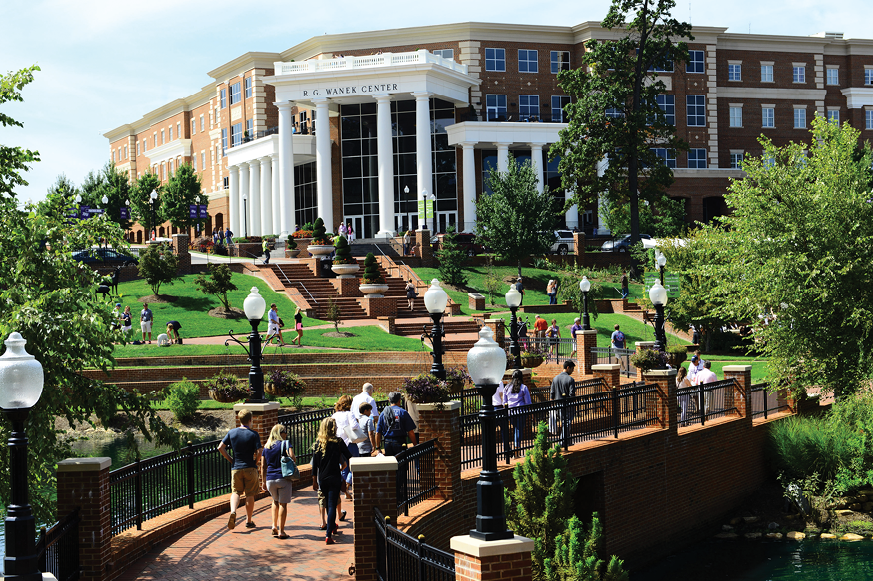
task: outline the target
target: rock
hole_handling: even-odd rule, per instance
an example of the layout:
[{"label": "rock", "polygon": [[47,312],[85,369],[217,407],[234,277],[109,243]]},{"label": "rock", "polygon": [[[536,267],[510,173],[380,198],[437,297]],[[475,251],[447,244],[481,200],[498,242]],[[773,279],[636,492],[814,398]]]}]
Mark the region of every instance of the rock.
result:
[{"label": "rock", "polygon": [[835,534],[829,533],[823,533],[820,535],[820,539],[835,539],[837,538]]},{"label": "rock", "polygon": [[731,531],[735,528],[733,526],[729,525],[722,525],[722,531],[728,532],[726,531]]},{"label": "rock", "polygon": [[762,533],[758,532],[749,532],[751,533],[746,533],[745,532],[744,537],[748,539],[759,539],[762,535]]},{"label": "rock", "polygon": [[796,531],[791,531],[786,534],[786,538],[794,540],[802,540],[806,537],[805,533],[800,532]]},{"label": "rock", "polygon": [[862,506],[858,503],[853,503],[849,505],[849,509],[856,512],[860,512],[862,508]]},{"label": "rock", "polygon": [[859,541],[864,539],[864,537],[863,536],[852,533],[848,533],[839,538],[841,539],[839,540],[848,541]]},{"label": "rock", "polygon": [[781,527],[780,526],[778,523],[774,522],[770,522],[768,525],[768,529],[772,531],[777,529]]},{"label": "rock", "polygon": [[868,513],[872,511],[873,511],[873,502],[865,502],[862,507],[863,511]]},{"label": "rock", "polygon": [[841,516],[849,516],[853,514],[853,510],[844,509],[840,509],[842,510],[836,510],[835,512],[836,516],[840,517]]},{"label": "rock", "polygon": [[735,526],[740,524],[744,521],[742,517],[736,517],[732,519],[731,518],[730,525],[731,525]]},{"label": "rock", "polygon": [[869,489],[866,489],[858,491],[859,494],[867,496],[873,496],[873,490]]},{"label": "rock", "polygon": [[724,539],[735,539],[739,536],[735,533],[731,532],[723,532],[718,534],[717,535],[716,533],[715,538]]},{"label": "rock", "polygon": [[754,523],[759,521],[759,517],[755,516],[750,516],[746,517],[743,517],[744,523],[749,524]]},{"label": "rock", "polygon": [[771,539],[781,539],[783,535],[781,533],[775,532],[771,532],[773,533],[768,533],[766,534],[766,538]]}]

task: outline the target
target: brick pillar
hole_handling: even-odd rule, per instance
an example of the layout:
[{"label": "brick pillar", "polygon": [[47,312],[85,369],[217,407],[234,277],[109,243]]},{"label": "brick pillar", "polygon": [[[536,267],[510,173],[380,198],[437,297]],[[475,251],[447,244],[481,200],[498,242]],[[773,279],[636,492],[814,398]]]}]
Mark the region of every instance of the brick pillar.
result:
[{"label": "brick pillar", "polygon": [[493,541],[483,541],[467,536],[451,537],[450,545],[455,554],[456,581],[530,581],[532,577],[531,554],[534,547],[534,541],[517,535],[512,539]]},{"label": "brick pillar", "polygon": [[573,236],[574,242],[574,248],[576,256],[576,262],[577,266],[584,266],[584,256],[586,249],[586,237],[584,232],[574,232]]},{"label": "brick pillar", "polygon": [[727,407],[736,407],[740,417],[746,417],[750,423],[752,418],[751,399],[751,371],[752,367],[749,365],[731,365],[723,367],[724,377],[725,380],[734,379],[737,384],[737,390],[728,392],[726,404]]},{"label": "brick pillar", "polygon": [[112,573],[110,492],[109,477],[111,458],[105,457],[75,458],[63,460],[57,464],[57,508],[59,517],[63,517],[78,508],[81,520],[78,530],[79,556],[82,573],[81,579],[85,581],[101,581],[108,578]]},{"label": "brick pillar", "polygon": [[396,334],[395,316],[378,316],[377,319],[379,322],[379,326],[383,328],[388,334]]},{"label": "brick pillar", "polygon": [[431,234],[429,230],[426,229],[422,230],[420,229],[415,232],[415,243],[418,250],[422,266],[431,266],[433,259],[433,253],[430,241],[431,239]]},{"label": "brick pillar", "polygon": [[191,274],[191,257],[189,251],[189,234],[174,234],[172,237],[172,247],[179,260],[178,263],[178,270],[179,274]]},{"label": "brick pillar", "polygon": [[593,373],[592,369],[597,360],[596,354],[591,351],[598,345],[596,340],[597,334],[597,330],[590,330],[586,331],[577,331],[576,338],[577,359],[580,361],[584,375],[590,375]]},{"label": "brick pillar", "polygon": [[[274,425],[278,424],[278,412],[280,405],[276,402],[268,402],[266,403],[243,403],[235,404],[233,409],[235,414],[242,409],[249,409],[252,413],[252,420],[250,428],[259,434],[261,441],[261,445],[265,444],[269,436],[270,431]],[[236,423],[238,428],[240,424],[237,418]]]},{"label": "brick pillar", "polygon": [[356,581],[376,581],[376,538],[378,533],[374,521],[374,508],[378,508],[385,517],[390,517],[392,524],[397,525],[396,475],[398,467],[396,457],[362,457],[350,459],[350,465],[353,475],[355,488],[354,515],[354,561],[356,568]]},{"label": "brick pillar", "polygon": [[492,331],[494,336],[494,341],[502,347],[505,347],[505,327],[504,320],[500,318],[496,319],[486,319],[483,321],[484,325],[489,327]]},{"label": "brick pillar", "polygon": [[602,378],[608,387],[618,387],[620,384],[620,364],[598,364],[592,366],[592,373],[597,378]]},{"label": "brick pillar", "polygon": [[436,459],[435,463],[436,482],[439,489],[436,497],[450,500],[457,496],[461,489],[461,477],[460,412],[461,402],[451,401],[442,405],[443,409],[438,409],[439,404],[427,403],[417,404],[419,416],[419,442],[425,442],[432,439],[436,439]]},{"label": "brick pillar", "polygon": [[657,415],[661,427],[676,432],[678,428],[678,405],[676,393],[677,389],[675,378],[678,370],[672,369],[664,370],[650,370],[642,374],[645,385],[657,384],[658,388],[657,393],[646,395],[646,404],[647,416],[653,412]]},{"label": "brick pillar", "polygon": [[360,279],[356,277],[350,278],[336,278],[330,279],[331,284],[340,296],[347,297],[360,297],[364,295],[359,291],[360,283]]},{"label": "brick pillar", "polygon": [[[397,304],[400,299],[397,297],[375,297],[367,296],[358,300],[359,305],[360,304],[367,314],[368,318],[376,318],[390,316],[396,316],[397,312]],[[404,310],[406,306],[404,302]]]}]

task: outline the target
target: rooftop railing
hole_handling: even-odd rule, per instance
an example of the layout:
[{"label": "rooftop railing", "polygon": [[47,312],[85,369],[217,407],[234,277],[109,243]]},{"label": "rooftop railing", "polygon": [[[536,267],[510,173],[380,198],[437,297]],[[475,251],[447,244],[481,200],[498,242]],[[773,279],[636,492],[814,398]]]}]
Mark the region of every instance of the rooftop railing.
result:
[{"label": "rooftop railing", "polygon": [[453,60],[434,55],[425,49],[421,49],[417,51],[402,53],[388,53],[360,56],[340,56],[339,58],[319,60],[313,59],[300,62],[274,62],[275,75],[288,75],[327,72],[335,73],[340,71],[390,67],[412,64],[423,64],[430,63],[437,64],[456,72],[467,74],[467,66],[459,64]]}]

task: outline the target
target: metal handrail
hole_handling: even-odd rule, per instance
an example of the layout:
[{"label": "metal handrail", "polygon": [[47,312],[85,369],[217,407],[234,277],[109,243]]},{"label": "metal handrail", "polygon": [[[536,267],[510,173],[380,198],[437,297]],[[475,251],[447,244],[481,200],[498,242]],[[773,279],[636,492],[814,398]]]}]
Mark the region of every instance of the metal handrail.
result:
[{"label": "metal handrail", "polygon": [[[299,284],[301,288],[305,291],[311,301],[316,305],[318,305],[318,301],[314,297],[306,288],[304,283],[301,281],[297,281],[296,284]],[[277,269],[282,275],[285,280],[290,287],[294,288],[295,283],[291,281],[280,267],[277,265]]]}]

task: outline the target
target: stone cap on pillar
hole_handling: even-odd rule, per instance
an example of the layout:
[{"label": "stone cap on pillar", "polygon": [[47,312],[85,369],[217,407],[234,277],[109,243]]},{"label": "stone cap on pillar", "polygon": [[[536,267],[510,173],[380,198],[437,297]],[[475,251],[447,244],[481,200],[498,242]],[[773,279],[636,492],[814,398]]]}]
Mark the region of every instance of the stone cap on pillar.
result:
[{"label": "stone cap on pillar", "polygon": [[676,376],[678,372],[677,369],[655,369],[643,372],[643,376],[666,377]]},{"label": "stone cap on pillar", "polygon": [[485,541],[467,535],[463,536],[455,536],[450,539],[451,550],[476,557],[485,557],[528,552],[532,552],[534,548],[534,540],[517,535],[512,539],[499,540],[495,541]]},{"label": "stone cap on pillar", "polygon": [[730,372],[739,373],[748,372],[752,370],[752,365],[729,365],[723,367],[722,370],[724,372]]},{"label": "stone cap on pillar", "polygon": [[57,463],[57,472],[85,472],[100,471],[109,468],[112,462],[111,458],[107,457],[92,457],[88,458],[68,458]]},{"label": "stone cap on pillar", "polygon": [[461,401],[452,401],[437,403],[417,403],[416,405],[419,412],[424,411],[450,411],[461,408]]},{"label": "stone cap on pillar", "polygon": [[266,402],[264,403],[238,403],[234,405],[233,409],[236,413],[244,409],[254,412],[265,412],[279,409],[280,405],[278,402]]},{"label": "stone cap on pillar", "polygon": [[592,371],[611,371],[620,370],[621,366],[618,364],[596,364],[591,367]]},{"label": "stone cap on pillar", "polygon": [[576,332],[578,336],[580,333],[584,335],[596,335],[597,331],[593,329],[589,330],[580,330]]},{"label": "stone cap on pillar", "polygon": [[395,457],[391,456],[377,456],[375,457],[354,457],[349,459],[350,468],[353,473],[376,472],[396,472],[398,469],[398,463]]},{"label": "stone cap on pillar", "polygon": [[635,342],[635,346],[638,348],[642,347],[643,348],[653,348],[656,342],[654,341],[637,341],[639,342]]}]

